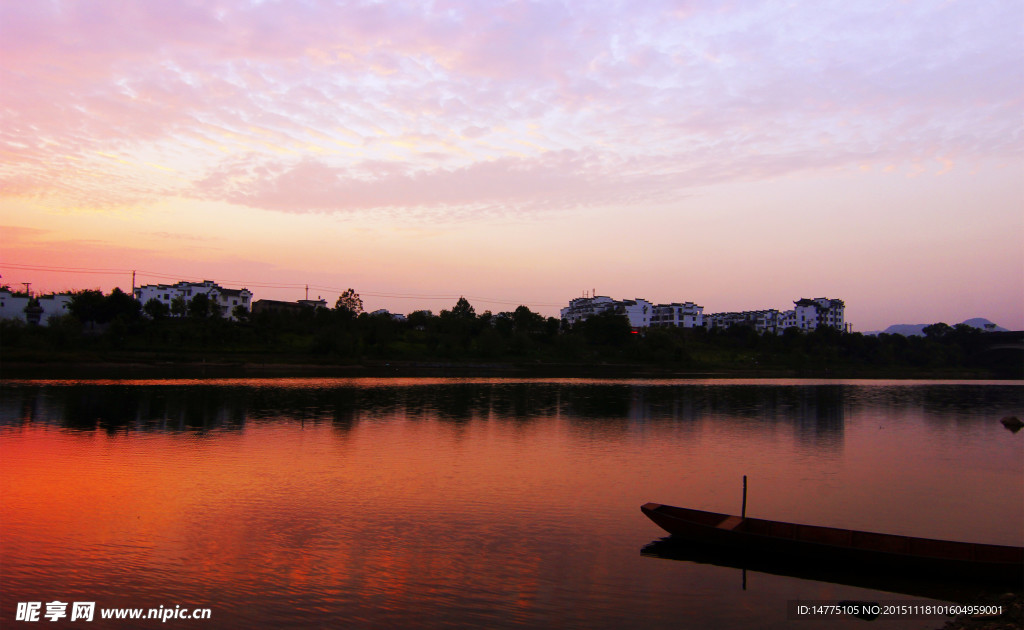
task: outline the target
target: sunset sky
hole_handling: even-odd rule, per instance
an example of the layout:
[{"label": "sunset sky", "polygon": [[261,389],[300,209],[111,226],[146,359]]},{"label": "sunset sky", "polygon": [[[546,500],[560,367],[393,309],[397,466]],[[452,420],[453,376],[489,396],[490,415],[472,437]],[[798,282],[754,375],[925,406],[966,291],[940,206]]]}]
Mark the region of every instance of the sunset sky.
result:
[{"label": "sunset sky", "polygon": [[586,2],[176,0],[172,2],[0,0],[0,282],[37,291],[131,286],[133,269],[138,284],[208,279],[273,300],[323,296],[331,304],[347,286],[362,294],[367,310],[443,309],[464,294],[479,312],[511,310],[521,303],[548,316],[584,292],[657,302],[695,301],[709,312],[789,307],[800,297],[842,297],[855,331],[983,316],[1007,328],[1024,329],[1024,7],[1020,0],[747,2],[688,1]]}]

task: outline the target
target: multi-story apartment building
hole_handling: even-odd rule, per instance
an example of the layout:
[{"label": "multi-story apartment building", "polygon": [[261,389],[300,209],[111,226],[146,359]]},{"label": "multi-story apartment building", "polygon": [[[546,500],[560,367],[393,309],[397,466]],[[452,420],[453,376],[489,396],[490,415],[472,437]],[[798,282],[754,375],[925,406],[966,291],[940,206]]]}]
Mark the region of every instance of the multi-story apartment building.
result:
[{"label": "multi-story apartment building", "polygon": [[707,329],[720,328],[727,328],[733,325],[742,325],[751,327],[760,333],[777,333],[784,329],[785,314],[775,309],[765,309],[765,310],[734,312],[726,312],[709,314],[704,317]]},{"label": "multi-story apartment building", "polygon": [[795,304],[793,325],[803,330],[811,330],[825,326],[831,327],[841,331],[849,330],[844,318],[845,305],[844,301],[840,299],[818,298],[810,299],[802,298],[794,303]]},{"label": "multi-story apartment building", "polygon": [[703,327],[704,323],[703,307],[691,302],[675,303],[654,305],[653,314],[650,321],[650,326],[671,326],[689,328]]},{"label": "multi-story apartment building", "polygon": [[691,328],[703,325],[703,307],[690,302],[655,305],[646,300],[639,298],[631,300],[615,300],[606,296],[579,297],[569,301],[569,306],[560,310],[561,318],[571,325],[584,320],[591,316],[610,311],[626,315],[633,329],[640,329],[652,326],[674,326]]},{"label": "multi-story apartment building", "polygon": [[745,325],[754,328],[757,332],[777,334],[789,328],[796,328],[806,331],[814,330],[820,326],[829,326],[842,331],[849,330],[844,318],[845,303],[840,299],[814,298],[795,301],[795,309],[784,311],[773,309],[737,312],[727,312],[705,315],[706,328],[726,328],[732,325]]},{"label": "multi-story apartment building", "polygon": [[29,323],[46,325],[51,317],[69,314],[70,310],[71,294],[59,294],[39,295],[34,298],[38,303],[38,307],[29,307],[31,298],[26,295],[15,295],[7,289],[0,289],[0,319],[18,320]]},{"label": "multi-story apartment building", "polygon": [[653,305],[645,300],[615,300],[606,296],[595,296],[571,299],[568,307],[561,309],[561,317],[571,325],[597,314],[608,311],[618,312],[628,316],[631,325],[635,330],[652,326],[672,326],[688,328],[726,328],[733,325],[749,326],[760,333],[778,334],[791,327],[803,330],[813,330],[820,326],[829,326],[842,331],[850,330],[844,319],[845,304],[842,300],[825,298],[803,299],[796,301],[794,309],[785,311],[767,309],[751,311],[704,314],[704,307],[691,302]]},{"label": "multi-story apartment building", "polygon": [[206,294],[212,304],[223,317],[234,319],[233,312],[236,307],[241,306],[247,311],[251,310],[252,293],[247,289],[229,289],[221,287],[212,281],[205,280],[200,283],[182,282],[172,285],[157,284],[137,287],[134,293],[136,299],[144,305],[151,299],[156,299],[170,308],[172,301],[179,296],[187,303],[195,296],[201,294]]},{"label": "multi-story apartment building", "polygon": [[584,320],[593,315],[596,315],[615,308],[616,301],[609,297],[605,296],[596,296],[592,297],[582,297],[569,300],[569,306],[560,310],[561,319],[572,325]]},{"label": "multi-story apartment building", "polygon": [[646,328],[650,326],[650,321],[653,314],[653,306],[649,301],[638,298],[633,300],[625,300],[617,301],[616,307],[616,311],[625,314],[629,320],[631,327],[636,329]]}]

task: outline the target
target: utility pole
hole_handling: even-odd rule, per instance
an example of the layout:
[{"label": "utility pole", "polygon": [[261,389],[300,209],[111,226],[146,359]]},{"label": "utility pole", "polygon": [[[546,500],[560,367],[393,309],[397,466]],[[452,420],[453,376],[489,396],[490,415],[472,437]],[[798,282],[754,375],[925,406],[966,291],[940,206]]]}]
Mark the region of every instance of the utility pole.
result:
[{"label": "utility pole", "polygon": [[305,286],[305,300],[308,301],[309,297],[309,291],[308,293],[309,288],[307,283]]},{"label": "utility pole", "polygon": [[132,269],[132,292],[131,294],[134,298],[135,292],[136,271]]},{"label": "utility pole", "polygon": [[31,296],[30,288],[31,282],[24,282],[21,284],[25,285],[26,291],[26,293],[30,298]]}]

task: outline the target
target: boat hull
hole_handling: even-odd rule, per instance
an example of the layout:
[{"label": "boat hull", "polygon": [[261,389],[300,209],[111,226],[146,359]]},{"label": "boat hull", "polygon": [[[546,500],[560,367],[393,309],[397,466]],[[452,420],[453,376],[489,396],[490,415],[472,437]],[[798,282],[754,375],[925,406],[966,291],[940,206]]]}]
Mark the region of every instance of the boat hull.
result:
[{"label": "boat hull", "polygon": [[1010,584],[1024,583],[1024,549],[1017,547],[946,541],[745,518],[736,516],[649,503],[641,507],[644,514],[673,537],[693,542],[787,560],[798,560],[854,570],[887,571],[913,575],[942,576],[964,580]]}]

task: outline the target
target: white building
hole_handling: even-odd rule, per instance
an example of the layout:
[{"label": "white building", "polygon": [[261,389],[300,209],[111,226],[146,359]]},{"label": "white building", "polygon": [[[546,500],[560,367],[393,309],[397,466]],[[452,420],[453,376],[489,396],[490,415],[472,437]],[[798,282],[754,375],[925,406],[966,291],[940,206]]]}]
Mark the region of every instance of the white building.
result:
[{"label": "white building", "polygon": [[720,312],[718,313],[712,313],[705,315],[704,320],[707,329],[723,328],[727,328],[734,325],[750,325],[751,323],[745,312]]},{"label": "white building", "polygon": [[402,314],[395,313],[391,313],[386,309],[378,309],[368,314],[371,316],[387,316],[396,321],[406,321],[406,316]]},{"label": "white building", "polygon": [[708,329],[717,328],[726,328],[732,325],[741,325],[750,326],[760,333],[778,334],[789,328],[797,328],[804,331],[810,331],[822,326],[829,326],[841,331],[849,331],[844,319],[845,303],[840,299],[816,298],[795,301],[795,309],[784,311],[773,309],[737,312],[724,312],[705,315],[704,320]]},{"label": "white building", "polygon": [[636,329],[649,327],[654,305],[640,298],[632,300],[615,300],[606,296],[596,296],[571,299],[568,307],[561,309],[561,318],[572,325],[585,320],[591,316],[610,311],[621,314],[626,315],[631,326]]},{"label": "white building", "polygon": [[[47,324],[50,317],[66,315],[70,313],[71,294],[51,294],[47,295],[35,296],[42,310],[36,323]],[[0,289],[0,319],[8,319],[28,322],[26,315],[26,309],[29,304],[30,298],[25,296],[16,296],[6,289]]]},{"label": "white building", "polygon": [[655,305],[646,300],[639,298],[631,300],[615,300],[606,296],[576,298],[569,301],[569,306],[560,310],[561,318],[572,325],[594,315],[609,311],[626,315],[632,328],[637,329],[647,328],[651,326],[673,326],[690,328],[703,326],[703,307],[690,302]]},{"label": "white building", "polygon": [[705,320],[707,329],[720,328],[727,328],[733,325],[740,325],[749,326],[761,334],[768,333],[777,334],[786,328],[787,315],[775,309],[764,309],[764,310],[733,312],[725,312],[706,315]]},{"label": "white building", "polygon": [[221,287],[212,281],[206,280],[200,283],[182,282],[172,285],[157,284],[140,286],[135,289],[135,298],[144,306],[150,299],[155,299],[169,307],[175,298],[180,297],[188,304],[196,295],[207,294],[212,305],[223,316],[229,319],[234,319],[233,314],[235,307],[241,306],[247,311],[251,310],[252,293],[246,289],[229,289]]},{"label": "white building", "polygon": [[692,302],[661,304],[654,306],[650,326],[671,326],[689,328],[702,327],[704,323],[703,307]]},{"label": "white building", "polygon": [[616,301],[609,297],[605,296],[597,296],[593,297],[581,297],[570,300],[569,306],[560,310],[561,319],[566,320],[571,326],[590,317],[615,308]]},{"label": "white building", "polygon": [[640,298],[632,300],[617,301],[616,311],[626,315],[632,328],[637,329],[646,328],[650,326],[653,313],[653,304]]},{"label": "white building", "polygon": [[603,312],[610,311],[626,315],[635,330],[652,326],[671,326],[687,328],[726,328],[732,325],[750,326],[760,333],[779,334],[788,328],[794,327],[806,331],[813,330],[820,326],[829,326],[841,331],[850,331],[844,319],[845,304],[842,300],[825,298],[802,299],[795,302],[795,309],[784,311],[772,309],[704,314],[704,307],[691,302],[652,305],[649,301],[638,298],[634,300],[615,300],[606,296],[579,297],[569,301],[569,306],[561,309],[561,318],[571,325]]},{"label": "white building", "polygon": [[842,331],[847,331],[847,326],[844,319],[845,303],[839,299],[818,298],[810,299],[802,298],[795,302],[794,317],[794,325],[802,330],[813,330],[819,327],[826,326]]}]

